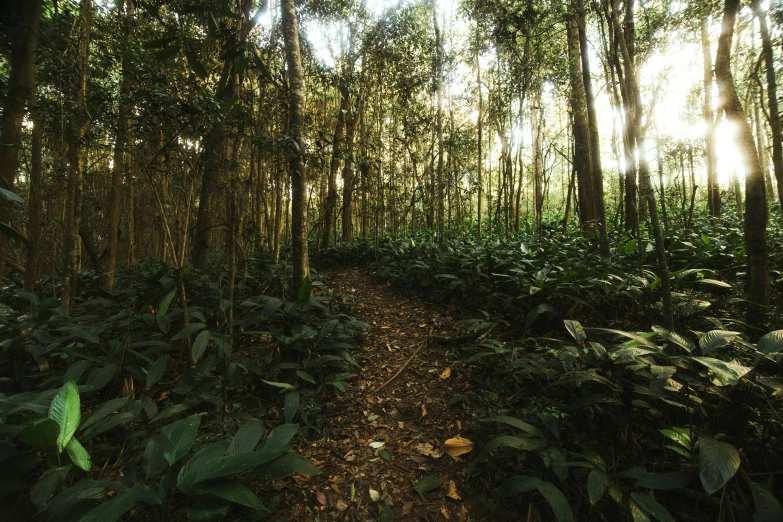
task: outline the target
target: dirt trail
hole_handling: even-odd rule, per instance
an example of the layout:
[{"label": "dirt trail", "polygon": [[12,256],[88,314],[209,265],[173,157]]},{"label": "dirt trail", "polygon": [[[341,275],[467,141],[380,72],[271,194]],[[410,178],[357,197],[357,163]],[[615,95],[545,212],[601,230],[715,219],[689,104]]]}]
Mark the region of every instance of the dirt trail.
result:
[{"label": "dirt trail", "polygon": [[[300,488],[287,488],[285,504],[292,520],[379,520],[384,500],[397,520],[443,520],[462,521],[481,519],[481,506],[467,493],[466,476],[472,453],[454,458],[444,453],[444,441],[462,434],[469,416],[462,408],[448,405],[449,399],[462,392],[467,385],[459,376],[458,368],[450,368],[448,362],[457,358],[449,344],[431,340],[429,336],[454,337],[458,335],[457,321],[444,310],[408,297],[396,289],[379,281],[368,271],[344,269],[330,272],[323,279],[327,286],[344,295],[353,297],[353,315],[373,326],[357,344],[354,357],[362,367],[351,380],[352,386],[336,401],[334,410],[326,416],[323,438],[313,443],[305,454],[323,471],[321,475],[300,483]],[[421,496],[413,487],[420,478],[435,474],[443,476],[443,485]],[[418,348],[418,353],[401,373],[379,391],[374,393],[401,369]],[[371,489],[383,496],[383,501],[373,502]]]}]

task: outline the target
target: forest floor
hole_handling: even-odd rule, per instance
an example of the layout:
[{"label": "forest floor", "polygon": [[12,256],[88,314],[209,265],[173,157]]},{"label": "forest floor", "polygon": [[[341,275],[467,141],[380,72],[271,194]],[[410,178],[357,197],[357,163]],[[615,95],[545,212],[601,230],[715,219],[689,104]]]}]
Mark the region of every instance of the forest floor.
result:
[{"label": "forest floor", "polygon": [[[482,505],[473,495],[468,495],[467,474],[472,453],[454,457],[444,453],[444,442],[459,436],[471,420],[469,411],[448,405],[450,399],[467,390],[469,379],[459,378],[459,367],[449,367],[449,360],[457,360],[456,349],[445,340],[460,336],[458,321],[442,307],[404,296],[392,286],[379,280],[368,270],[340,269],[325,273],[322,281],[332,290],[351,298],[353,316],[372,325],[357,344],[354,357],[360,365],[350,386],[336,402],[334,409],[325,419],[322,436],[301,452],[318,466],[322,473],[314,478],[302,477],[298,487],[285,489],[281,515],[289,520],[392,520],[384,505],[393,512],[393,520],[444,520],[463,521],[481,519]],[[443,484],[421,495],[413,487],[422,477],[440,474]]]}]

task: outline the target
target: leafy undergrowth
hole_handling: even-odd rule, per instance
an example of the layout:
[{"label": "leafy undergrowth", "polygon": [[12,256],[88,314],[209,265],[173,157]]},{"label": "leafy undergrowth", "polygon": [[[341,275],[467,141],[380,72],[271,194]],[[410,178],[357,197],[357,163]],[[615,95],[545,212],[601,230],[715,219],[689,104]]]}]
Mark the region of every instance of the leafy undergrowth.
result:
[{"label": "leafy undergrowth", "polygon": [[[118,274],[114,291],[90,290],[78,297],[70,315],[57,301],[6,287],[0,298],[15,311],[0,319],[0,370],[2,389],[0,396],[0,464],[4,472],[0,480],[4,520],[17,520],[37,514],[43,519],[112,521],[124,516],[152,520],[261,520],[280,506],[280,480],[291,475],[313,475],[319,472],[312,462],[295,451],[291,442],[298,431],[317,433],[323,424],[327,400],[345,390],[355,363],[350,354],[357,329],[367,326],[342,313],[341,299],[323,292],[311,298],[311,282],[292,295],[282,270],[265,261],[249,260],[230,299],[224,274],[189,271],[181,276],[183,283],[162,263],[147,259]],[[90,274],[84,275],[83,287],[90,288]],[[182,287],[188,299],[186,308],[180,298]]]},{"label": "leafy undergrowth", "polygon": [[323,261],[374,266],[380,277],[415,296],[450,304],[472,331],[448,365],[471,385],[448,402],[452,408],[480,419],[464,432],[482,448],[473,459],[470,473],[475,487],[484,492],[486,519],[597,520],[783,520],[780,446],[783,441],[783,337],[780,310],[783,239],[779,225],[773,222],[770,233],[773,298],[769,328],[762,332],[745,325],[742,295],[745,262],[740,223],[732,216],[718,221],[698,220],[695,230],[668,240],[675,303],[676,333],[663,329],[652,247],[644,244],[645,257],[640,265],[636,238],[616,238],[612,266],[601,264],[592,242],[581,238],[528,236],[491,241],[460,238],[439,242],[425,235],[384,240],[375,251],[369,245],[339,246],[322,254]]}]

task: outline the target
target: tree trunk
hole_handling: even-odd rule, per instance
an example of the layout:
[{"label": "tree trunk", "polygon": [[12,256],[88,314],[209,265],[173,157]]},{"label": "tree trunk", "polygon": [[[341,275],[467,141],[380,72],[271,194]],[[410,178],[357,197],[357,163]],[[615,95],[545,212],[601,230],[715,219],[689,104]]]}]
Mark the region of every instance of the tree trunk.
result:
[{"label": "tree trunk", "polygon": [[596,198],[593,192],[594,183],[592,179],[591,164],[590,129],[587,115],[586,98],[581,67],[581,55],[579,47],[579,37],[578,22],[574,17],[568,20],[567,35],[569,55],[569,73],[571,90],[570,103],[571,107],[574,144],[573,154],[574,168],[578,182],[577,193],[579,204],[579,217],[583,232],[590,232],[590,227],[595,225],[596,215],[594,203]]},{"label": "tree trunk", "polygon": [[443,49],[441,31],[438,23],[437,16],[436,2],[433,2],[433,19],[435,34],[436,55],[435,64],[435,88],[437,99],[437,136],[438,152],[437,175],[438,220],[438,235],[440,241],[444,236],[444,193],[443,170],[443,128],[442,85]]},{"label": "tree trunk", "polygon": [[[42,0],[27,0],[6,8],[14,25],[11,34],[11,54],[9,62],[6,66],[10,69],[7,86],[5,102],[0,122],[0,187],[13,192],[18,162],[19,151],[21,147],[21,128],[27,105],[34,96],[35,74],[36,44]],[[10,220],[12,203],[4,198],[0,198],[0,222],[8,224]],[[8,240],[5,234],[0,233],[0,280],[3,274],[3,267]]]},{"label": "tree trunk", "polygon": [[[777,184],[779,201],[783,212],[783,132],[781,125],[777,94],[776,71],[772,45],[766,17],[766,13],[760,0],[753,0],[753,8],[759,20],[762,45],[762,53],[764,58],[767,78],[767,94],[769,106],[769,121],[772,138],[772,162]],[[764,169],[768,168],[764,164]]]},{"label": "tree trunk", "polygon": [[703,114],[705,125],[705,159],[707,167],[708,187],[707,186],[709,212],[711,217],[718,217],[721,213],[720,189],[717,178],[717,168],[715,152],[715,119],[713,113],[713,101],[712,97],[713,79],[713,73],[711,53],[708,32],[708,18],[704,17],[701,22],[700,31],[704,65],[703,76],[704,87]]},{"label": "tree trunk", "polygon": [[290,149],[290,163],[292,211],[291,224],[293,268],[293,290],[298,291],[304,281],[309,278],[309,270],[307,236],[307,183],[304,159],[304,143],[302,139],[302,133],[305,120],[305,88],[299,38],[299,29],[294,0],[282,0],[282,24],[289,84],[289,133],[292,143]]},{"label": "tree trunk", "polygon": [[477,231],[479,238],[481,237],[482,225],[482,210],[483,186],[482,172],[483,156],[482,152],[483,140],[483,131],[482,127],[483,119],[483,103],[480,60],[479,52],[477,47],[476,56],[477,82],[479,101],[479,106],[477,118],[478,144],[478,150],[477,173],[478,177],[477,198]]},{"label": "tree trunk", "polygon": [[[659,218],[656,201],[645,150],[645,139],[642,125],[641,108],[641,96],[632,58],[625,40],[621,38],[618,40],[623,59],[629,100],[635,110],[629,116],[633,122],[633,128],[640,159],[639,165],[640,185],[648,206],[651,226],[654,235],[658,270],[663,296],[663,306],[664,324],[668,329],[673,329],[673,319],[670,278],[663,233]],[[620,34],[621,30],[618,15],[618,0],[613,0],[612,19],[616,34]]]},{"label": "tree trunk", "polygon": [[577,0],[577,7],[578,25],[583,79],[586,98],[588,120],[590,129],[591,159],[591,175],[593,184],[594,204],[599,234],[599,252],[605,263],[611,259],[606,219],[604,196],[603,177],[600,153],[600,144],[598,126],[589,60],[589,51],[586,34],[586,21],[583,0]]},{"label": "tree trunk", "polygon": [[737,92],[736,86],[731,69],[731,47],[736,17],[739,6],[739,0],[725,0],[721,31],[715,63],[715,75],[721,95],[723,109],[727,118],[737,126],[738,140],[746,162],[746,211],[744,221],[745,243],[747,256],[748,280],[746,295],[748,302],[747,323],[760,327],[764,325],[770,297],[769,258],[766,229],[768,217],[763,174],[754,142],[752,132]]},{"label": "tree trunk", "polygon": [[[105,271],[101,276],[101,285],[108,290],[113,288],[119,238],[119,228],[121,201],[125,162],[125,152],[129,123],[129,115],[131,80],[131,67],[130,60],[126,53],[122,60],[122,77],[119,96],[117,128],[113,153],[112,182],[108,205],[106,232],[108,238],[106,252]],[[133,0],[126,0],[127,10],[124,17],[125,35],[128,40],[132,38],[134,19],[134,7]]]},{"label": "tree trunk", "polygon": [[343,185],[342,218],[342,242],[349,243],[353,241],[353,223],[352,216],[353,194],[353,187],[356,164],[353,152],[354,146],[355,132],[357,121],[361,121],[361,101],[357,99],[356,102],[357,107],[353,113],[349,114],[347,123],[345,144],[346,150],[345,164],[342,171]]},{"label": "tree trunk", "polygon": [[88,123],[87,116],[86,98],[92,2],[88,0],[81,0],[79,20],[79,33],[76,58],[78,74],[74,108],[70,123],[68,159],[69,164],[65,230],[65,272],[62,289],[61,306],[67,310],[71,309],[79,270],[79,231],[81,223],[82,161],[82,153],[81,143]]},{"label": "tree trunk", "polygon": [[35,93],[35,79],[33,75],[33,93],[30,99],[30,111],[33,122],[31,149],[31,160],[30,185],[28,204],[27,252],[25,267],[24,289],[29,292],[33,292],[39,276],[40,258],[40,219],[42,191],[42,157],[43,127]]}]

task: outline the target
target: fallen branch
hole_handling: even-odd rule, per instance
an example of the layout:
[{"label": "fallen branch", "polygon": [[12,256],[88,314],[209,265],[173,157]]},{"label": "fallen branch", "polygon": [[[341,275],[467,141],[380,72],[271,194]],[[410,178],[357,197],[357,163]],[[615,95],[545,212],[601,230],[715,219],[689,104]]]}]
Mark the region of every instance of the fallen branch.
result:
[{"label": "fallen branch", "polygon": [[377,394],[396,379],[409,365],[416,356],[428,342],[430,338],[429,334],[420,344],[411,356],[393,376],[372,392],[374,395]]}]

